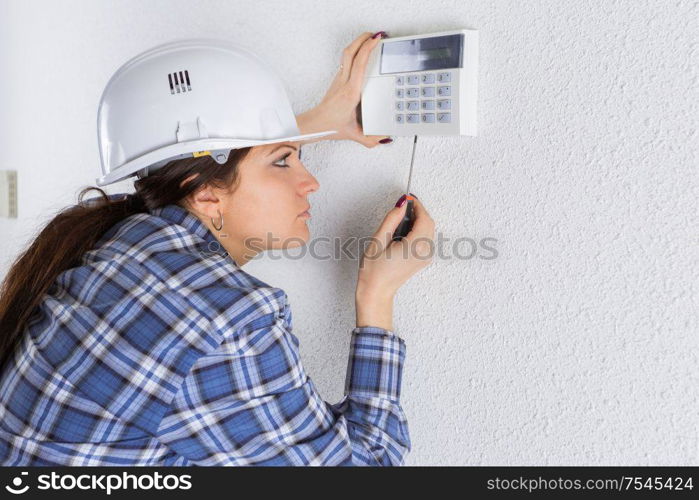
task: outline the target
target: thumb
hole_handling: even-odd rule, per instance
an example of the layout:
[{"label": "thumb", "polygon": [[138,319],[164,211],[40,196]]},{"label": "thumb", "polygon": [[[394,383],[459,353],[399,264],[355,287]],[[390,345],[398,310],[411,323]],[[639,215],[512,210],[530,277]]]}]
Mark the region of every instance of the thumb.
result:
[{"label": "thumb", "polygon": [[373,236],[379,246],[378,251],[381,252],[391,243],[393,235],[405,214],[407,207],[407,199],[402,206],[390,209],[384,218],[379,227]]}]

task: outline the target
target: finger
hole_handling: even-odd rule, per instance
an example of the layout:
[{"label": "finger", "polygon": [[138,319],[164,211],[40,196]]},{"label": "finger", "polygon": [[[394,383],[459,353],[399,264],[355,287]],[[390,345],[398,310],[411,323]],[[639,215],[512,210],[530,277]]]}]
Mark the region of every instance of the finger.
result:
[{"label": "finger", "polygon": [[352,64],[351,73],[349,77],[349,82],[351,87],[361,90],[364,81],[364,77],[369,56],[373,50],[381,41],[381,35],[375,39],[370,38],[362,44],[357,53]]},{"label": "finger", "polygon": [[434,221],[429,214],[420,200],[412,196],[413,200],[413,208],[414,218],[411,231],[406,235],[406,239],[411,242],[419,238],[425,238],[434,239],[434,235],[435,225]]},{"label": "finger", "polygon": [[364,135],[360,133],[360,134],[356,136],[351,138],[352,139],[368,148],[373,148],[379,145],[385,145],[380,143],[380,141],[387,138],[387,136],[381,135]]},{"label": "finger", "polygon": [[400,207],[394,207],[387,213],[373,237],[378,247],[376,250],[379,253],[383,251],[391,242],[394,233],[406,213],[407,201]]},{"label": "finger", "polygon": [[343,50],[342,61],[341,63],[343,67],[338,74],[339,81],[343,83],[349,79],[354,58],[359,49],[366,40],[371,39],[372,33],[370,32],[364,32]]}]

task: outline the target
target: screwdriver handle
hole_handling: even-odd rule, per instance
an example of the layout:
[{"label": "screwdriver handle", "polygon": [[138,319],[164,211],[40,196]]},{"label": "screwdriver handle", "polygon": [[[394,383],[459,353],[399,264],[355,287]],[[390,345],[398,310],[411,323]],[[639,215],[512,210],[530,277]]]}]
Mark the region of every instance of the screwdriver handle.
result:
[{"label": "screwdriver handle", "polygon": [[406,236],[410,231],[414,222],[413,197],[408,195],[406,199],[406,203],[407,203],[405,215],[397,227],[392,237],[392,241],[400,240]]}]

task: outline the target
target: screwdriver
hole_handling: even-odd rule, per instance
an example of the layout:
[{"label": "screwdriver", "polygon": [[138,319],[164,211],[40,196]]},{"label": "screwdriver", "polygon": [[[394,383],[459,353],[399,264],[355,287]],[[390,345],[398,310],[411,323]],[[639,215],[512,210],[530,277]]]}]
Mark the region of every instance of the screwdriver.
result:
[{"label": "screwdriver", "polygon": [[410,185],[412,176],[414,159],[416,142],[417,142],[417,135],[415,135],[412,149],[412,153],[409,172],[408,185],[406,191],[406,201],[407,205],[405,214],[398,226],[392,237],[392,241],[400,240],[406,236],[411,230],[414,219],[413,201],[415,198],[410,193]]}]

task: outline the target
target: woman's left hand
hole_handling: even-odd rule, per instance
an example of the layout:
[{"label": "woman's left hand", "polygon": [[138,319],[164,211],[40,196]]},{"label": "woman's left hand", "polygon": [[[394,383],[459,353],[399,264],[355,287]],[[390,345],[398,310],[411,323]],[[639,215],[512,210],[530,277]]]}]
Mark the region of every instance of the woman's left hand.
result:
[{"label": "woman's left hand", "polygon": [[361,122],[361,109],[360,101],[366,67],[371,51],[380,43],[380,39],[386,37],[385,33],[376,38],[372,38],[373,33],[365,32],[357,38],[343,50],[341,67],[321,102],[315,107],[297,118],[299,122],[312,123],[314,131],[335,130],[339,132],[326,138],[332,140],[350,139],[372,149],[382,140],[388,137],[384,135],[364,135]]}]

